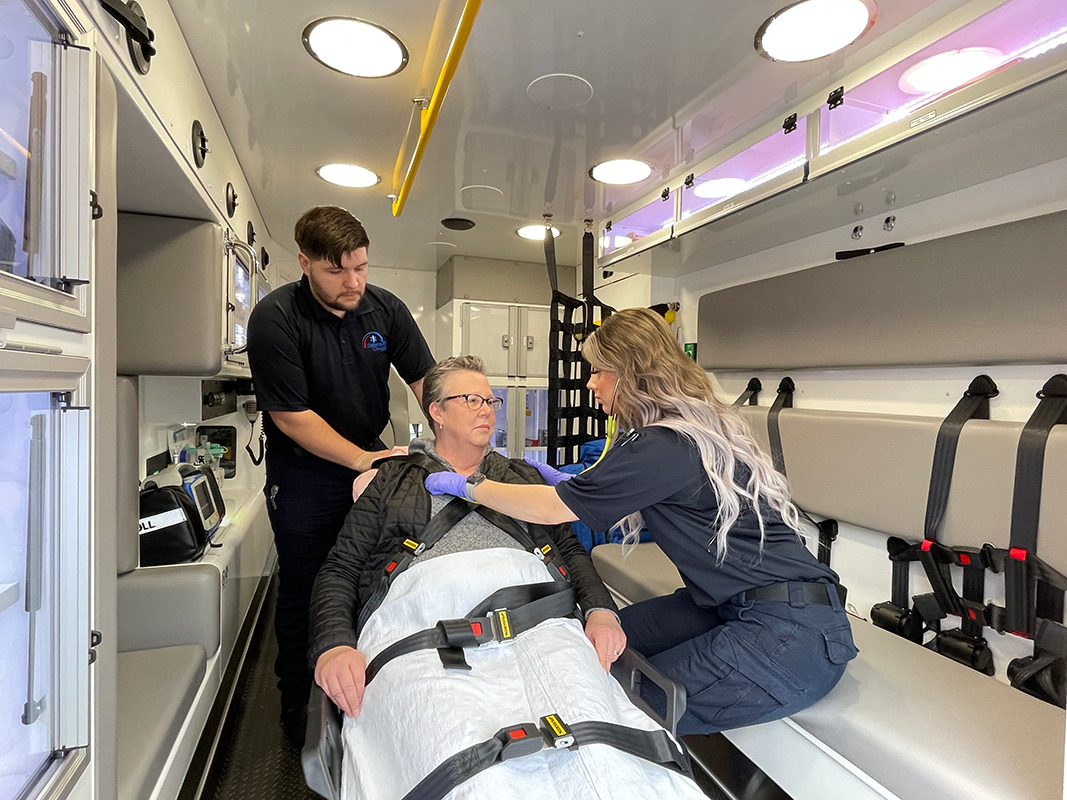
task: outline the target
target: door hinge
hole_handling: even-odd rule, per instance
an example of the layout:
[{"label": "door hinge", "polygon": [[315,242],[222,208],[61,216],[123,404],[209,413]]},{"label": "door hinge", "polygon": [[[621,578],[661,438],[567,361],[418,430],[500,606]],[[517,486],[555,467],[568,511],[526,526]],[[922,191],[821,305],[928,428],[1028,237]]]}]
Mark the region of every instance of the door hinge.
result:
[{"label": "door hinge", "polygon": [[841,86],[831,92],[828,96],[827,103],[829,110],[832,110],[844,104],[845,87]]},{"label": "door hinge", "polygon": [[90,406],[78,406],[72,405],[73,401],[73,392],[69,391],[53,392],[51,394],[53,405],[61,411],[84,410],[89,410]]},{"label": "door hinge", "polygon": [[142,74],[148,74],[151,59],[158,53],[154,43],[154,33],[147,23],[146,17],[140,5],[134,0],[129,3],[118,0],[100,0],[105,11],[117,20],[126,32],[127,45],[136,68]]},{"label": "door hinge", "polygon": [[98,203],[98,195],[94,190],[90,190],[90,199],[91,219],[95,221],[101,219],[103,216],[104,211],[102,206]]}]

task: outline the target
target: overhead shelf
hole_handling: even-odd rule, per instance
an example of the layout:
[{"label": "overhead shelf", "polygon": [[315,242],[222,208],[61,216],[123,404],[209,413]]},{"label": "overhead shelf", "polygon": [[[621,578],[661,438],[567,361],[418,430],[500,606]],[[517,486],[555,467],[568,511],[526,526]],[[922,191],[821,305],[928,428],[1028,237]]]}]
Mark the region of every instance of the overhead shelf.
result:
[{"label": "overhead shelf", "polygon": [[[727,150],[701,161],[691,173],[660,189],[675,201],[669,209],[659,196],[643,198],[612,220],[600,222],[600,267],[606,267],[670,239],[692,234],[710,225],[732,227],[730,220],[753,217],[744,211],[755,206],[778,208],[783,203],[771,199],[788,194],[810,195],[806,185],[823,176],[855,171],[852,165],[864,161],[865,178],[876,183],[891,175],[899,177],[915,166],[894,147],[1033,87],[1067,71],[1067,5],[1059,0],[1011,0],[910,54],[853,87],[847,81],[816,109],[798,108],[783,124],[768,125]],[[930,59],[962,51],[973,65],[948,83],[938,83],[952,68]],[[989,118],[1003,130],[1021,127],[1040,141],[1048,137],[1033,126],[993,113]],[[1021,168],[1055,160],[1058,147],[1029,154]],[[798,219],[837,210],[806,208],[796,210]],[[968,137],[984,135],[966,123],[952,130]],[[883,168],[873,168],[871,156],[891,150]],[[961,187],[950,177],[941,188],[943,193]],[[683,256],[673,267],[677,274],[686,274],[683,246]],[[919,146],[918,153],[944,146],[939,142]],[[1013,114],[1026,115],[1025,104],[1014,104]],[[798,238],[827,228],[814,228],[796,232]],[[850,180],[846,193],[861,188]],[[933,172],[920,176],[927,181],[935,179]],[[921,191],[906,199],[913,200],[928,192]],[[1038,116],[1047,116],[1038,104]]]}]

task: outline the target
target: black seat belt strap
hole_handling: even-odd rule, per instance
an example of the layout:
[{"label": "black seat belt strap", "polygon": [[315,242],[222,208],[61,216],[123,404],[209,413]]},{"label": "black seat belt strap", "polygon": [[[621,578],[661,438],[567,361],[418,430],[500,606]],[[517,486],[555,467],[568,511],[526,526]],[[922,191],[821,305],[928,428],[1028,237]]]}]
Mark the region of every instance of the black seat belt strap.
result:
[{"label": "black seat belt strap", "polygon": [[762,390],[762,385],[758,378],[752,377],[749,381],[745,390],[732,404],[734,406],[742,406],[746,404],[756,406],[758,399],[758,395]]},{"label": "black seat belt strap", "polygon": [[575,591],[569,585],[553,582],[505,587],[493,593],[463,618],[439,621],[435,627],[414,633],[395,642],[376,655],[367,666],[365,680],[368,685],[384,666],[395,659],[413,652],[428,649],[438,649],[444,668],[470,670],[462,654],[464,648],[476,648],[489,641],[508,641],[549,619],[565,617],[576,611]]},{"label": "black seat belt strap", "polygon": [[566,724],[556,713],[543,716],[537,724],[529,723],[503,728],[490,739],[460,751],[444,761],[404,796],[403,800],[440,800],[469,779],[497,763],[532,754],[545,750],[579,749],[590,744],[604,744],[691,777],[692,773],[687,754],[663,729],[648,731],[600,721],[589,721]]},{"label": "black seat belt strap", "polygon": [[772,460],[776,470],[785,476],[786,472],[779,423],[779,414],[783,408],[792,408],[795,385],[791,378],[787,376],[781,381],[777,390],[777,395],[768,413],[767,421]]},{"label": "black seat belt strap", "polygon": [[430,519],[419,535],[419,539],[405,539],[402,544],[402,549],[395,554],[384,570],[390,582],[398,575],[407,569],[416,557],[435,544],[460,521],[476,508],[465,499],[456,497],[452,499],[449,503]]},{"label": "black seat belt strap", "polygon": [[[924,526],[924,540],[921,544],[918,557],[931,584],[939,607],[944,614],[960,615],[964,620],[977,618],[965,612],[963,605],[951,582],[950,566],[956,559],[951,550],[940,546],[938,536],[947,506],[959,437],[965,424],[972,419],[989,419],[989,401],[999,393],[995,384],[987,375],[980,375],[973,379],[965,393],[939,427],[933,457]],[[978,609],[984,611],[980,597]]]},{"label": "black seat belt strap", "polygon": [[[1067,423],[1067,375],[1059,374],[1052,377],[1037,395],[1040,401],[1021,433],[1017,454],[1008,557],[1005,561],[1005,625],[1008,630],[1032,638],[1035,632],[1037,588],[1042,566],[1036,556],[1044,459],[1048,436],[1055,425]],[[1049,610],[1049,588],[1043,591],[1043,605]],[[1062,616],[1062,599],[1058,603]]]},{"label": "black seat belt strap", "polygon": [[[775,470],[783,475],[787,474],[781,437],[779,416],[782,409],[793,408],[793,396],[796,388],[793,380],[787,376],[780,381],[775,399],[768,412],[767,420],[768,432],[772,460]],[[827,519],[817,522],[799,507],[799,511],[807,517],[818,530],[819,540],[817,556],[820,562],[830,566],[832,546],[838,535],[838,522],[833,519]],[[754,377],[749,381],[747,391],[736,399],[734,406],[742,405],[747,400],[755,406],[755,395],[763,388],[758,379]]]}]

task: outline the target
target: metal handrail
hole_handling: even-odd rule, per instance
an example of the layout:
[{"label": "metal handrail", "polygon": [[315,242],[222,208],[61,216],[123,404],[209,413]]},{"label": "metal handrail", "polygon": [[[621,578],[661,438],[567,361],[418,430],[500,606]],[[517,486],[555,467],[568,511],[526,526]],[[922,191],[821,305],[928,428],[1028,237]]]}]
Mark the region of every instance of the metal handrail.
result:
[{"label": "metal handrail", "polygon": [[[445,96],[455,73],[481,4],[481,0],[466,0],[460,21],[446,57],[428,106],[420,108],[420,133],[403,181],[392,204],[392,213],[395,218],[401,214],[442,105]],[[395,174],[399,173],[404,154],[404,147],[398,155]]]}]

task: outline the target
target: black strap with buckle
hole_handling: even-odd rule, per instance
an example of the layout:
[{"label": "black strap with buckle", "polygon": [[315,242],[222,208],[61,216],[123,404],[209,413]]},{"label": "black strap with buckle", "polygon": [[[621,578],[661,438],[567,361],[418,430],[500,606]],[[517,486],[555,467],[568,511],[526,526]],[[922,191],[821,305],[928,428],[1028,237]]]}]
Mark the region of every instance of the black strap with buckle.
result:
[{"label": "black strap with buckle", "polygon": [[[1008,556],[1005,562],[1006,623],[1009,630],[1033,638],[1037,618],[1063,614],[1063,595],[1040,589],[1040,573],[1045,565],[1038,565],[1036,556],[1044,459],[1048,436],[1055,425],[1067,423],[1067,375],[1059,374],[1049,380],[1038,394],[1040,402],[1022,430],[1017,454]],[[1038,599],[1045,608],[1037,609]]]},{"label": "black strap with buckle", "polygon": [[386,664],[395,659],[413,652],[429,649],[437,649],[445,669],[471,670],[462,653],[465,648],[476,648],[489,641],[507,641],[549,619],[565,617],[575,612],[575,591],[569,584],[554,581],[505,587],[493,593],[472,610],[466,617],[439,621],[435,627],[414,633],[395,642],[376,655],[367,666],[365,679],[367,686]]},{"label": "black strap with buckle", "polygon": [[687,753],[665,730],[644,730],[601,721],[588,721],[566,724],[556,713],[542,717],[538,724],[528,723],[502,728],[492,738],[462,750],[445,760],[404,796],[403,800],[440,800],[475,775],[498,763],[534,754],[543,750],[574,750],[590,744],[604,744],[650,762],[658,764],[691,778],[692,772]]}]

